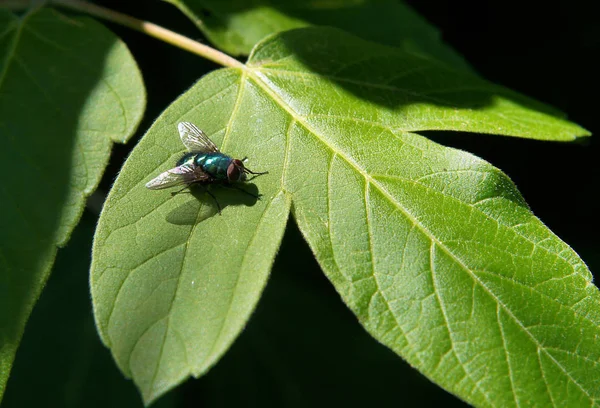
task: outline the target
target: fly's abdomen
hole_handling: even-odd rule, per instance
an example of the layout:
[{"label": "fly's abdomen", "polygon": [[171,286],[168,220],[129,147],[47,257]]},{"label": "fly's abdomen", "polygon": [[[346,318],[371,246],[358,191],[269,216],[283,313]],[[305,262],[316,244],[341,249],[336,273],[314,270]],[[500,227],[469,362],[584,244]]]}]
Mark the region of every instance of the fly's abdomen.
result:
[{"label": "fly's abdomen", "polygon": [[200,167],[203,171],[211,176],[217,180],[227,180],[227,169],[232,159],[228,156],[224,154],[220,153],[202,153],[195,156],[194,161],[196,166]]},{"label": "fly's abdomen", "polygon": [[186,153],[177,163],[176,165],[179,166],[186,165],[190,165],[194,166],[196,165],[194,160],[197,155],[197,153]]}]

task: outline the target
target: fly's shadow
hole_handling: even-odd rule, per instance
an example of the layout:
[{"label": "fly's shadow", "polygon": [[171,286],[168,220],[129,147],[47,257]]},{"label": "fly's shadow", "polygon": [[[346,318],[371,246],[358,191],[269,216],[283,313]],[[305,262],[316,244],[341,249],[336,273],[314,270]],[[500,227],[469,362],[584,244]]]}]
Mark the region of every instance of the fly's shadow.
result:
[{"label": "fly's shadow", "polygon": [[233,185],[229,186],[216,184],[205,186],[197,184],[193,184],[185,189],[171,194],[176,195],[183,195],[190,198],[186,200],[168,213],[166,219],[169,223],[177,225],[193,225],[220,214],[227,206],[254,206],[258,200],[260,196],[258,189],[254,184]]}]

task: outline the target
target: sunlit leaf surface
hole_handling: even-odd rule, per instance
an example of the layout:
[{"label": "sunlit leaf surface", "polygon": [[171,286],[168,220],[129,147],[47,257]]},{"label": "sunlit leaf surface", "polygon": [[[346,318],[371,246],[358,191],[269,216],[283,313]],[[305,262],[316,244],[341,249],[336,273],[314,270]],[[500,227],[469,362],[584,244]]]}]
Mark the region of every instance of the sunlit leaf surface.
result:
[{"label": "sunlit leaf surface", "polygon": [[[587,268],[574,252],[534,217],[511,181],[498,169],[471,154],[435,144],[415,132],[436,129],[494,133],[564,142],[589,133],[583,129],[551,114],[545,106],[474,77],[408,53],[366,42],[335,29],[295,29],[260,43],[243,69],[223,69],[207,75],[168,108],[133,151],[110,194],[97,231],[92,270],[92,290],[99,329],[124,373],[134,378],[148,403],[190,375],[199,376],[215,363],[241,331],[260,296],[283,231],[289,208],[322,268],[344,300],[372,335],[438,384],[472,404],[483,406],[551,405],[560,406],[594,405],[600,393],[597,380],[599,297]],[[211,198],[200,191],[172,196],[169,191],[149,191],[143,184],[173,166],[184,150],[175,129],[180,120],[198,124],[224,152],[236,157],[249,156],[248,167],[270,173],[240,187],[257,189],[264,196],[256,203],[234,190],[212,189],[224,208],[220,217]]]}]

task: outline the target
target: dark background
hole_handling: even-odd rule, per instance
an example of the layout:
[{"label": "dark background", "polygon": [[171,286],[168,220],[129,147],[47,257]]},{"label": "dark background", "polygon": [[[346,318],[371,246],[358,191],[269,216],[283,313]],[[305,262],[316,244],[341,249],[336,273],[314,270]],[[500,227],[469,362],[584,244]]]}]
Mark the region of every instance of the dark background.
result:
[{"label": "dark background", "polygon": [[[321,272],[293,222],[289,224],[268,288],[246,330],[218,365],[203,378],[186,382],[158,403],[162,406],[348,406],[465,406],[462,402],[434,385],[393,354],[366,335]],[[513,0],[491,1],[412,0],[407,2],[440,29],[446,42],[463,55],[482,76],[568,112],[569,118],[596,134],[600,129],[600,116],[596,99],[600,86],[595,57],[600,54],[600,28],[592,2],[571,0],[558,7]],[[54,272],[29,322],[8,387],[3,406],[77,406],[88,405],[142,406],[132,383],[122,379],[94,331],[87,286],[89,251],[96,216],[88,211],[66,250],[60,252]],[[443,144],[470,151],[502,169],[512,178],[535,213],[546,225],[579,253],[593,271],[599,271],[598,249],[596,183],[599,153],[595,137],[571,144],[532,141],[506,137],[450,132],[431,132],[426,135]],[[148,108],[137,139],[148,129],[154,119],[176,98],[205,73],[219,66],[125,28],[106,24],[128,44],[143,73],[148,93]],[[194,26],[172,6],[158,1],[128,2],[106,0],[98,3],[150,21],[207,43]],[[126,146],[116,145],[111,163],[99,190],[107,192],[137,138]],[[72,317],[76,301],[84,312]],[[72,341],[79,338],[81,347],[73,351]],[[56,327],[57,312],[64,320]]]}]

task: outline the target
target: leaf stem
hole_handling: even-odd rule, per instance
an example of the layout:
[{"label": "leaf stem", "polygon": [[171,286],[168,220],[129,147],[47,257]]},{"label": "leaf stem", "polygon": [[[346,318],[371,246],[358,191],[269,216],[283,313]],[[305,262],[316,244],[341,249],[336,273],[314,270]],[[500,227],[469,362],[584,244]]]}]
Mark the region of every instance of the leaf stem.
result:
[{"label": "leaf stem", "polygon": [[78,11],[119,24],[138,31],[195,54],[205,58],[225,67],[244,68],[244,64],[229,56],[215,49],[172,31],[152,23],[145,21],[81,0],[50,0],[49,3],[55,5]]}]

